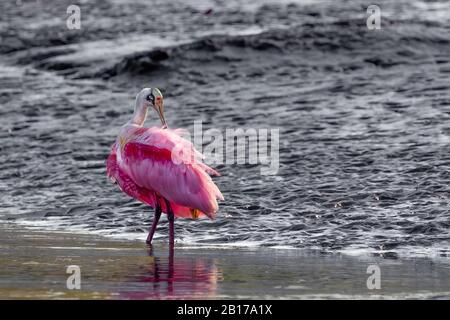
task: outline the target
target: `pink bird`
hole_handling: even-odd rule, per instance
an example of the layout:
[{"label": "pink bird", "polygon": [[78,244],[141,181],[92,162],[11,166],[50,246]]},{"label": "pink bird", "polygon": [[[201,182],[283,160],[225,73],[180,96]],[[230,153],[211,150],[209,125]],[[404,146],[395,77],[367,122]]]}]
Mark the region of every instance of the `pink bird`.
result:
[{"label": "pink bird", "polygon": [[[146,241],[150,245],[162,212],[167,214],[169,222],[169,239],[170,247],[173,248],[174,240],[174,221],[175,217],[191,218],[195,219],[205,215],[214,220],[218,207],[217,199],[224,200],[223,196],[208,174],[218,176],[219,173],[206,165],[199,160],[202,156],[189,141],[179,135],[184,131],[180,129],[172,130],[168,128],[164,117],[163,96],[158,88],[145,88],[136,96],[134,113],[132,119],[121,128],[117,139],[106,162],[107,174],[113,182],[117,183],[123,192],[131,197],[149,205],[155,209],[153,222]],[[153,107],[158,114],[163,126],[147,128],[143,127],[149,107]]]}]

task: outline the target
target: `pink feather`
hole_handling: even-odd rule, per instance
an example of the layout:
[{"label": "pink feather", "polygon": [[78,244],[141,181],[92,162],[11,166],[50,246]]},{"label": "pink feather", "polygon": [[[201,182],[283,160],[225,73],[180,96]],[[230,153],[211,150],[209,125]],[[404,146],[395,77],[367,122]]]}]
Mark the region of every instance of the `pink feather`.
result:
[{"label": "pink feather", "polygon": [[[224,200],[223,196],[208,174],[219,175],[219,173],[199,160],[203,157],[190,142],[181,137],[182,130],[163,129],[154,127],[150,128],[145,128],[134,125],[125,125],[122,130],[107,160],[107,175],[120,186],[123,192],[136,199],[155,208],[157,196],[166,198],[170,203],[175,215],[179,217],[190,217],[194,218],[205,215],[213,219],[218,209],[217,199]],[[159,201],[163,212],[168,212],[164,201]]]}]

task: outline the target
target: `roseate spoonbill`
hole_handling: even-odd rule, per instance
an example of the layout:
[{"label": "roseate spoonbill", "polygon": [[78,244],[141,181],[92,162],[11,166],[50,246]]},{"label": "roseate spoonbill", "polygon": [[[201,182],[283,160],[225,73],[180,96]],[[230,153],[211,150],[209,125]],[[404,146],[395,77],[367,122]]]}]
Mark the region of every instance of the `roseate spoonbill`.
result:
[{"label": "roseate spoonbill", "polygon": [[[106,162],[107,174],[113,182],[116,182],[124,193],[154,208],[154,218],[146,242],[150,245],[162,211],[167,214],[169,222],[169,239],[170,247],[173,248],[174,240],[174,217],[196,218],[205,215],[213,219],[218,209],[217,199],[223,200],[223,196],[208,174],[213,175],[220,174],[197,159],[202,156],[187,139],[181,138],[182,129],[171,130],[167,126],[164,115],[163,96],[158,88],[145,88],[136,96],[134,112],[132,119],[122,127]],[[162,127],[143,128],[149,106],[155,109],[162,123]]]}]

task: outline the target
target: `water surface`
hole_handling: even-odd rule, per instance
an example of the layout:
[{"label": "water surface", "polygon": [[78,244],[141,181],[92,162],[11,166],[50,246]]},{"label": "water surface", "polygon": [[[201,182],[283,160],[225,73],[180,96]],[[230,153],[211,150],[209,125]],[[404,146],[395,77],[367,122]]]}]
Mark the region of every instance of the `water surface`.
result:
[{"label": "water surface", "polygon": [[[321,254],[308,250],[221,248],[199,248],[195,246],[179,246],[171,256],[167,247],[159,244],[149,249],[141,242],[110,240],[95,236],[56,232],[48,233],[32,231],[21,231],[14,227],[2,225],[0,236],[0,296],[4,299],[28,298],[39,299],[237,299],[346,299],[350,298],[381,299],[413,298],[418,299],[450,299],[449,260],[422,258],[397,259],[391,256],[360,255],[356,257],[337,254]],[[71,274],[66,273],[67,266],[76,265],[80,270],[80,289],[69,290],[66,285],[67,279]],[[377,266],[380,270],[380,289],[367,289],[368,266]]]},{"label": "water surface", "polygon": [[[1,2],[0,7],[0,218],[24,226],[100,234],[123,239],[144,239],[152,216],[151,209],[128,198],[106,180],[104,162],[120,126],[130,119],[134,95],[143,87],[154,86],[161,88],[166,98],[166,117],[171,126],[192,129],[194,120],[202,119],[204,128],[280,128],[280,168],[276,176],[261,176],[259,166],[239,165],[216,165],[223,176],[215,180],[227,200],[221,204],[217,220],[176,220],[177,244],[204,246],[277,247],[337,252],[385,252],[407,256],[448,257],[450,241],[449,199],[450,69],[449,7],[446,1],[381,1],[382,30],[372,31],[366,28],[366,2],[362,1],[259,1],[251,5],[238,1],[112,1],[82,2],[82,30],[67,30],[64,22],[68,0],[55,3],[44,1]],[[168,225],[163,218],[155,240],[166,241]],[[154,113],[148,125],[158,124]]]}]

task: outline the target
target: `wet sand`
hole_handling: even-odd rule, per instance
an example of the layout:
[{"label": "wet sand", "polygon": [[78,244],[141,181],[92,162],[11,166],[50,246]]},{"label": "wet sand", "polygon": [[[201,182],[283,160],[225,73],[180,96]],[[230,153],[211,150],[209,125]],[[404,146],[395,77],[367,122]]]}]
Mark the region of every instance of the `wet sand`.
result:
[{"label": "wet sand", "polygon": [[[5,299],[228,299],[232,298],[319,299],[336,299],[349,298],[386,299],[409,298],[450,299],[450,262],[446,259],[411,258],[407,259],[368,255],[352,256],[340,254],[323,254],[312,251],[275,249],[209,248],[177,246],[173,257],[169,257],[169,250],[165,243],[156,243],[152,250],[142,242],[117,240],[88,235],[58,232],[48,232],[20,229],[13,225],[5,224],[0,226],[0,298]],[[68,265],[79,265],[81,273],[81,289],[69,290],[65,284],[69,275],[66,271]],[[370,265],[379,265],[381,273],[381,289],[368,290],[366,283],[368,276],[366,268]]]}]

